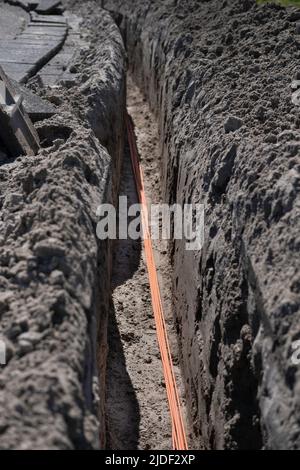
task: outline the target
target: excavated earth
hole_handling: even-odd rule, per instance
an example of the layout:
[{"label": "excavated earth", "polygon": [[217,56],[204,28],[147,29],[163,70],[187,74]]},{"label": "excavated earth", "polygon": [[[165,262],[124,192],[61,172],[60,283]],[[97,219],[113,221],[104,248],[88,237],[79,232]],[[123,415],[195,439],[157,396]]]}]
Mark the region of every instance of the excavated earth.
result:
[{"label": "excavated earth", "polygon": [[[134,118],[148,193],[155,202],[158,197],[169,204],[202,203],[205,207],[205,242],[202,251],[185,251],[185,241],[171,241],[168,248],[156,247],[175,364],[180,364],[183,378],[182,398],[187,408],[190,447],[210,449],[300,449],[300,368],[292,363],[293,343],[300,339],[300,285],[299,264],[300,242],[300,166],[299,99],[294,99],[300,76],[300,10],[272,5],[257,6],[255,0],[139,0],[65,1],[65,6],[82,20],[76,54],[68,71],[75,76],[48,89],[37,76],[28,86],[56,106],[57,115],[36,124],[43,147],[37,156],[0,161],[0,336],[7,346],[7,365],[0,368],[0,449],[27,449],[166,448],[170,445],[169,420],[166,403],[161,398],[165,392],[154,334],[144,261],[139,243],[126,246],[99,241],[96,236],[97,208],[103,202],[117,203],[119,189],[134,199],[124,128],[126,88],[126,50],[131,78],[128,82],[128,105]],[[159,382],[158,391],[147,379]],[[177,350],[171,311],[178,339]]]},{"label": "excavated earth", "polygon": [[205,204],[205,246],[200,252],[187,252],[183,241],[172,242],[170,248],[173,266],[174,309],[180,343],[181,359],[191,423],[196,447],[203,443],[205,448],[254,449],[267,448],[294,449],[300,447],[299,406],[300,369],[292,363],[292,343],[300,338],[299,297],[299,228],[300,220],[299,101],[292,99],[292,81],[300,78],[299,10],[282,8],[277,5],[257,6],[254,0],[202,1],[178,0],[130,2],[105,0],[103,6],[113,14],[123,33],[133,76],[146,95],[158,118],[162,161],[163,189],[165,201],[171,203],[199,202]]},{"label": "excavated earth", "polygon": [[119,31],[109,14],[103,11],[96,18],[86,6],[87,21],[82,24],[86,46],[78,51],[78,58],[73,64],[76,74],[75,81],[59,84],[54,89],[39,87],[40,79],[31,87],[57,106],[57,114],[50,119],[41,121],[36,125],[43,147],[37,156],[5,160],[0,167],[0,329],[0,334],[7,347],[7,365],[0,368],[0,449],[87,449],[104,447],[106,438],[104,409],[107,338],[107,323],[110,299],[110,249],[108,244],[100,244],[96,238],[97,207],[104,202],[113,202],[117,192],[124,138],[125,80],[125,52]]}]

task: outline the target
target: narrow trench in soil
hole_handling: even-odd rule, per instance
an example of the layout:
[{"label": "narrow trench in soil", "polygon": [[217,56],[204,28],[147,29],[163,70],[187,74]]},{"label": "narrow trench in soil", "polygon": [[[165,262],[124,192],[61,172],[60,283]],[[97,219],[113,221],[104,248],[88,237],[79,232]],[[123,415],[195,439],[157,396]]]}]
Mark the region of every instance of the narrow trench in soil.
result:
[{"label": "narrow trench in soil", "polygon": [[[153,450],[170,449],[172,445],[171,432],[171,425],[166,392],[152,308],[147,269],[145,262],[143,244],[141,240],[119,240],[115,248],[112,283],[112,308],[109,327],[109,351],[107,375],[107,396],[106,400],[107,414],[108,446],[115,450],[149,449]],[[136,137],[144,175],[146,193],[149,203],[161,203],[160,188],[160,160],[157,129],[157,123],[149,108],[148,104],[140,91],[128,76],[127,101],[127,108],[134,122]],[[179,367],[176,335],[173,325],[170,268],[167,250],[167,241],[154,242],[154,250],[169,337],[181,400],[184,408],[184,399]],[[120,196],[127,196],[129,206],[138,202],[131,164],[129,149],[127,144],[125,151],[120,191]]]}]

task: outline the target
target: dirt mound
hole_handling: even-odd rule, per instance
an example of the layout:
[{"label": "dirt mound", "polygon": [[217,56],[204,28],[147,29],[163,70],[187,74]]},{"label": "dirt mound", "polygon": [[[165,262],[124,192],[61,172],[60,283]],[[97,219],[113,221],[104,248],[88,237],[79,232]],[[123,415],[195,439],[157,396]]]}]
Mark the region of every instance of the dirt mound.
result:
[{"label": "dirt mound", "polygon": [[[108,307],[110,302],[109,274],[111,261],[109,247],[98,242],[96,235],[96,209],[102,203],[112,201],[118,182],[123,143],[123,111],[125,104],[124,48],[119,32],[108,14],[101,10],[99,16],[84,26],[86,39],[90,41],[90,47],[81,51],[76,65],[77,75],[75,84],[45,90],[36,88],[44,97],[57,105],[57,115],[37,125],[43,147],[36,157],[21,157],[14,161],[7,161],[0,166],[0,300],[1,336],[7,347],[7,365],[0,370],[0,396],[1,416],[0,421],[1,449],[90,449],[105,445],[105,420],[104,413]],[[101,351],[98,371],[97,357]]]}]

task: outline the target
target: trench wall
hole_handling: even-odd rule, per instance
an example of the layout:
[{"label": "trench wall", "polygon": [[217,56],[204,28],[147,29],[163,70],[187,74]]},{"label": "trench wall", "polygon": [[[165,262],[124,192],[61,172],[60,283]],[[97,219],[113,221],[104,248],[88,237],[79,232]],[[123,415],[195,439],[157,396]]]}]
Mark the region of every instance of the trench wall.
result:
[{"label": "trench wall", "polygon": [[85,2],[85,20],[82,26],[87,47],[79,49],[74,67],[76,74],[76,83],[49,90],[39,90],[43,95],[57,105],[57,116],[38,124],[38,130],[44,147],[36,157],[21,157],[13,161],[1,163],[0,170],[0,334],[7,347],[7,365],[0,368],[0,449],[94,449],[105,446],[105,385],[107,338],[107,318],[110,300],[110,279],[111,257],[109,245],[98,241],[96,235],[96,207],[105,202],[113,202],[118,190],[118,181],[124,140],[125,78],[125,56],[122,38],[110,15],[91,3]]},{"label": "trench wall", "polygon": [[184,375],[194,447],[202,444],[209,449],[291,449],[300,447],[299,406],[300,369],[291,362],[292,342],[300,338],[299,282],[299,108],[292,103],[291,81],[299,77],[299,11],[272,5],[258,7],[253,0],[204,1],[176,0],[130,1],[104,0],[103,5],[112,14],[120,28],[127,46],[130,68],[135,80],[144,91],[158,117],[161,149],[163,156],[162,177],[165,200],[170,203],[205,203],[205,245],[201,252],[188,252],[181,241],[172,242],[170,249],[173,263],[174,311],[182,355],[182,370]]}]

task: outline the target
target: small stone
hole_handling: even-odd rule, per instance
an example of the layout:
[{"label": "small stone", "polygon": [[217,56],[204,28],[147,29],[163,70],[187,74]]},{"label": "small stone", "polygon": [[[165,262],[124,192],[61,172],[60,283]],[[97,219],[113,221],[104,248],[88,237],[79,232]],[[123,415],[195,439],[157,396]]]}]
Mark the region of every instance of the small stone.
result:
[{"label": "small stone", "polygon": [[22,194],[14,193],[10,193],[12,194],[9,194],[5,201],[4,206],[4,208],[15,209],[17,209],[23,201],[23,197]]},{"label": "small stone", "polygon": [[235,363],[241,362],[240,361],[242,356],[243,350],[243,344],[242,340],[237,340],[237,341],[234,345],[232,350],[233,354],[233,358]]},{"label": "small stone", "polygon": [[79,69],[79,68],[78,64],[73,64],[75,65],[71,65],[69,69],[70,73],[74,74],[77,73],[78,73]]},{"label": "small stone", "polygon": [[299,89],[293,93],[292,96],[292,103],[297,106],[300,106],[300,89]]},{"label": "small stone", "polygon": [[37,243],[34,248],[34,253],[39,257],[62,257],[65,255],[65,251],[64,247],[60,246],[59,241],[54,239],[49,238],[48,240],[45,240]]},{"label": "small stone", "polygon": [[291,88],[294,90],[298,90],[296,89],[300,88],[300,80],[293,80],[291,84]]},{"label": "small stone", "polygon": [[19,342],[19,351],[21,355],[23,355],[33,351],[33,344],[28,341],[23,340]]},{"label": "small stone", "polygon": [[245,324],[242,328],[240,334],[240,336],[241,338],[244,343],[251,343],[252,341],[252,332],[251,327],[247,324]]},{"label": "small stone", "polygon": [[51,273],[50,278],[50,283],[53,285],[63,285],[64,283],[64,276],[62,272],[58,270],[55,270]]},{"label": "small stone", "polygon": [[27,273],[27,272],[23,271],[25,272],[19,272],[16,277],[17,280],[19,284],[24,285],[29,283],[29,279]]},{"label": "small stone", "polygon": [[20,335],[18,340],[19,344],[23,342],[29,343],[33,345],[31,346],[34,346],[41,340],[42,336],[40,333],[35,332],[31,331],[30,333],[30,331]]},{"label": "small stone", "polygon": [[295,27],[296,33],[296,34],[300,34],[300,22],[296,24],[296,29]]},{"label": "small stone", "polygon": [[233,132],[237,131],[243,125],[243,121],[240,119],[234,116],[229,116],[224,125],[224,128],[226,133]]},{"label": "small stone", "polygon": [[264,122],[266,118],[267,109],[262,106],[258,105],[258,106],[255,110],[255,114],[258,120],[262,122]]}]

